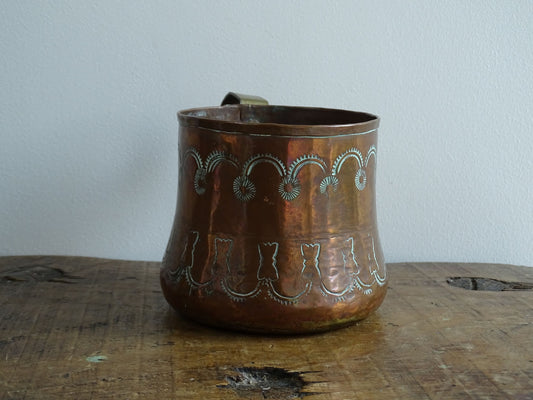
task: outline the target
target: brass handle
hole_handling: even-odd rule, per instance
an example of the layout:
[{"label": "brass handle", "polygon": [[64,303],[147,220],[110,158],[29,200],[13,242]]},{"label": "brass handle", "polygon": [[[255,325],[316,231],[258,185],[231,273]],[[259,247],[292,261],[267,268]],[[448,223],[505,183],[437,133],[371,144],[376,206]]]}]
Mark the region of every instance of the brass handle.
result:
[{"label": "brass handle", "polygon": [[262,105],[268,105],[268,101],[262,97],[251,95],[237,93],[233,92],[229,92],[222,101],[221,105],[236,104]]}]

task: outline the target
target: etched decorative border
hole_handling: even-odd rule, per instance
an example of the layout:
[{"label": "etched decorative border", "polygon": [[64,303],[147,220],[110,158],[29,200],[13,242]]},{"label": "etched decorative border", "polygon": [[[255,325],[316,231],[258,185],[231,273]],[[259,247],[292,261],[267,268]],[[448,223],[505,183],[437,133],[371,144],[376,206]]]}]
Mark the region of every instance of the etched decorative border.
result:
[{"label": "etched decorative border", "polygon": [[194,188],[197,194],[202,195],[206,192],[206,180],[207,174],[212,173],[221,163],[227,163],[241,172],[233,181],[233,192],[236,198],[243,202],[248,202],[256,196],[256,187],[250,178],[250,174],[257,165],[264,163],[272,164],[281,179],[278,189],[280,196],[287,201],[292,201],[300,195],[301,185],[298,175],[302,168],[308,165],[318,166],[325,175],[320,184],[320,192],[327,196],[329,187],[336,192],[339,182],[338,175],[347,159],[353,158],[357,161],[358,165],[354,180],[354,186],[359,191],[364,191],[367,182],[366,171],[371,157],[376,157],[376,147],[372,145],[365,156],[356,148],[351,148],[336,157],[329,172],[326,161],[316,154],[305,154],[299,157],[288,166],[277,157],[271,154],[258,154],[250,157],[241,166],[237,158],[232,154],[222,151],[212,151],[204,160],[196,148],[190,147],[184,152],[182,163],[190,157],[195,161],[197,168],[194,177]]},{"label": "etched decorative border", "polygon": [[[195,266],[194,256],[200,236],[199,231],[190,231],[186,240],[180,263],[176,269],[168,272],[175,283],[185,280],[189,287],[190,293],[194,290],[202,290],[205,295],[211,295],[215,286],[219,285],[229,298],[234,301],[243,301],[256,297],[264,292],[273,300],[286,305],[296,304],[304,297],[309,294],[314,284],[318,287],[322,295],[336,302],[345,301],[347,296],[356,289],[367,295],[372,294],[374,285],[381,286],[386,285],[387,273],[385,264],[379,265],[375,253],[374,237],[368,235],[371,242],[371,251],[367,256],[369,263],[370,282],[363,280],[360,276],[361,269],[356,259],[353,236],[344,241],[345,246],[338,250],[342,255],[344,270],[349,282],[342,290],[331,290],[324,282],[320,266],[321,243],[300,243],[300,250],[302,265],[298,279],[301,283],[302,291],[293,294],[283,293],[276,287],[276,283],[280,278],[277,262],[279,242],[261,242],[257,245],[259,260],[256,273],[257,281],[256,286],[251,290],[244,292],[232,288],[228,280],[233,268],[230,261],[233,249],[233,238],[214,237],[214,256],[210,278],[202,282],[197,281],[192,274]],[[187,257],[190,261],[189,265],[184,261]]]}]

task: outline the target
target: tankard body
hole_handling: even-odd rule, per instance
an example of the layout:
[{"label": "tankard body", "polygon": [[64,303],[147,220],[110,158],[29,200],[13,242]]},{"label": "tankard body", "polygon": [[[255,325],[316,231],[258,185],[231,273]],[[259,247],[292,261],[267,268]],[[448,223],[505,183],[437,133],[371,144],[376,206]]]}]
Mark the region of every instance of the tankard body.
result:
[{"label": "tankard body", "polygon": [[177,204],[174,223],[161,270],[161,285],[167,301],[183,315],[209,325],[256,332],[291,333],[313,332],[341,326],[365,318],[381,304],[386,293],[387,273],[377,229],[375,198],[378,117],[367,113],[318,108],[236,104],[181,111],[179,115],[179,183]]}]

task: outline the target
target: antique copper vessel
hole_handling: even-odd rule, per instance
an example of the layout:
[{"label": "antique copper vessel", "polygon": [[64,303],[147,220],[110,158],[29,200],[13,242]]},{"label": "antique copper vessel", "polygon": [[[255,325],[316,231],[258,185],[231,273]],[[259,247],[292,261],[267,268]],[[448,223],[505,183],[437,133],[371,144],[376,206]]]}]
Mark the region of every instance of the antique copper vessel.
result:
[{"label": "antique copper vessel", "polygon": [[386,293],[387,275],[376,222],[375,193],[376,142],[379,117],[366,113],[332,109],[267,105],[261,98],[252,97],[249,104],[242,104],[242,95],[230,93],[221,106],[179,111],[179,187],[175,219],[160,275],[163,292],[168,302],[183,315],[206,324],[233,329],[269,333],[299,333],[321,331],[345,325],[366,317],[381,304]]}]

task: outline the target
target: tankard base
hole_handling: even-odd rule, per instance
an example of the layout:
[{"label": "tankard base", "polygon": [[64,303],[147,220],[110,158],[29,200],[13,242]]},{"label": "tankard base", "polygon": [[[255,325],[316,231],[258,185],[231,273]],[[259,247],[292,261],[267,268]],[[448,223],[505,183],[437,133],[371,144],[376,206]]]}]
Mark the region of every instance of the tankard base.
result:
[{"label": "tankard base", "polygon": [[178,288],[169,283],[165,278],[163,270],[161,278],[161,283],[166,300],[178,314],[188,319],[207,326],[229,330],[260,334],[271,334],[290,335],[318,333],[338,329],[349,326],[368,317],[380,306],[384,299],[386,292],[386,287],[380,287],[373,295],[359,298],[356,293],[353,298],[336,305],[321,304],[297,307],[297,305],[277,304],[266,302],[262,299],[248,299],[246,305],[240,302],[230,303],[210,297],[191,297],[189,293],[180,293]]}]

